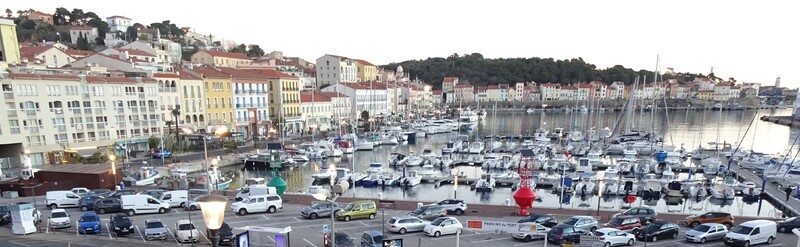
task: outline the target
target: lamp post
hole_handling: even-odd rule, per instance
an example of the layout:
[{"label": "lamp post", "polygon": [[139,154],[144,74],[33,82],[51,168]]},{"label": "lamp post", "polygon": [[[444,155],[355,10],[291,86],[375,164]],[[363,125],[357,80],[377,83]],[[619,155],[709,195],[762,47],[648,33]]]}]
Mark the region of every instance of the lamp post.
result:
[{"label": "lamp post", "polygon": [[457,199],[458,180],[458,170],[457,168],[453,170],[455,171],[454,175],[454,198],[452,199]]},{"label": "lamp post", "polygon": [[316,199],[320,201],[326,201],[330,202],[331,214],[331,223],[330,232],[331,232],[330,236],[331,246],[335,246],[335,217],[334,204],[336,200],[339,197],[331,197],[328,195],[320,193],[316,193],[311,195]]},{"label": "lamp post", "polygon": [[226,197],[218,195],[205,195],[198,198],[197,201],[200,207],[204,222],[209,232],[208,238],[211,242],[212,247],[218,247],[218,242],[219,238],[218,231],[223,223],[225,210],[228,200]]},{"label": "lamp post", "polygon": [[112,175],[114,178],[114,184],[116,187],[117,183],[116,168],[115,164],[116,156],[113,154],[112,154],[108,157],[111,163],[112,171]]}]

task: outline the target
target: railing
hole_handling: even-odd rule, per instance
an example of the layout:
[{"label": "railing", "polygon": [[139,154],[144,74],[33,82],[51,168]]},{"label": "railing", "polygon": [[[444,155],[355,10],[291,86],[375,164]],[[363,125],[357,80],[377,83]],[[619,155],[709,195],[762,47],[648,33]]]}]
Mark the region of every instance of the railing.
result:
[{"label": "railing", "polygon": [[137,107],[132,107],[129,109],[133,112],[138,112],[139,108]]},{"label": "railing", "polygon": [[176,88],[168,87],[166,88],[159,88],[158,92],[177,92],[177,89]]},{"label": "railing", "polygon": [[17,110],[7,110],[7,116],[10,117],[17,117],[18,115]]},{"label": "railing", "polygon": [[14,99],[14,96],[13,92],[4,92],[4,98],[7,99]]},{"label": "railing", "polygon": [[66,125],[57,125],[55,126],[58,131],[66,131]]},{"label": "railing", "polygon": [[97,124],[97,128],[101,128],[101,129],[106,127],[107,123],[103,122],[98,122]]},{"label": "railing", "polygon": [[94,129],[95,126],[94,123],[87,123],[86,126],[87,129]]},{"label": "railing", "polygon": [[117,124],[120,128],[124,128],[126,127],[126,123],[124,122],[117,122]]},{"label": "railing", "polygon": [[90,93],[86,92],[84,92],[83,94],[82,92],[82,96],[85,100],[86,99],[90,98]]},{"label": "railing", "polygon": [[10,128],[11,135],[12,134],[20,134],[21,132],[19,127],[14,127]]},{"label": "railing", "polygon": [[91,114],[92,112],[92,108],[84,108],[84,111],[83,112],[87,114]]},{"label": "railing", "polygon": [[30,134],[38,134],[39,132],[39,128],[37,125],[36,127],[32,126],[33,127],[28,128]]},{"label": "railing", "polygon": [[102,115],[104,111],[103,110],[105,109],[101,108],[93,108],[94,113],[100,115]]},{"label": "railing", "polygon": [[124,108],[115,108],[115,110],[118,111],[116,112],[121,114],[124,113]]},{"label": "railing", "polygon": [[74,138],[74,143],[78,143],[85,142],[85,138],[76,138],[75,140]]},{"label": "railing", "polygon": [[155,112],[156,111],[156,107],[148,107],[148,111],[151,112]]},{"label": "railing", "polygon": [[35,116],[36,114],[36,110],[25,110],[26,114],[29,116]]},{"label": "railing", "polygon": [[148,108],[144,106],[141,106],[140,109],[141,112],[145,112],[148,111]]}]

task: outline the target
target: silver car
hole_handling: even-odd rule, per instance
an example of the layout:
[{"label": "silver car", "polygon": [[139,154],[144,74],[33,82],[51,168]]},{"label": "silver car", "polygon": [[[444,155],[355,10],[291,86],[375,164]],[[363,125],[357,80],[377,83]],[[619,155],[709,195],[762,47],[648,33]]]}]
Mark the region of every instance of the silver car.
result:
[{"label": "silver car", "polygon": [[391,217],[386,223],[386,228],[391,232],[395,233],[404,234],[407,232],[416,232],[423,231],[426,225],[430,224],[430,221],[425,221],[416,217],[408,215],[400,215]]},{"label": "silver car", "polygon": [[[548,228],[538,223],[518,223],[520,226],[520,231],[512,235],[513,238],[519,240],[526,242],[537,239],[544,239],[547,234],[549,230]],[[524,225],[527,228],[522,229]]]},{"label": "silver car", "polygon": [[720,240],[728,233],[728,229],[725,225],[716,223],[706,223],[698,226],[693,229],[686,232],[685,237],[688,242],[706,243],[708,241]]},{"label": "silver car", "polygon": [[310,206],[306,207],[301,210],[301,216],[304,218],[309,218],[313,220],[321,217],[330,218],[332,212],[338,212],[342,208],[337,204],[333,202],[334,207],[331,211],[331,202],[315,202]]},{"label": "silver car", "polygon": [[567,225],[590,232],[592,232],[598,228],[598,224],[597,220],[590,216],[573,216],[559,223],[559,225]]},{"label": "silver car", "polygon": [[145,240],[154,240],[156,239],[161,240],[166,240],[167,236],[167,231],[165,226],[160,220],[156,219],[149,219],[145,221]]}]

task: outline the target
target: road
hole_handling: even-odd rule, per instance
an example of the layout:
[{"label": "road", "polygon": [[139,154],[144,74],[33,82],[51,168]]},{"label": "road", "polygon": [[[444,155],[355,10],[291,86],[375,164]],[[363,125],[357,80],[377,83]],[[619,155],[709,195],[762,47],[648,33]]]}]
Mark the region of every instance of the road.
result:
[{"label": "road", "polygon": [[[49,230],[43,222],[38,226],[41,232],[24,236],[11,235],[10,226],[0,227],[0,246],[42,247],[55,246],[114,246],[118,247],[154,245],[159,246],[190,246],[190,244],[178,244],[172,234],[166,241],[145,241],[139,231],[125,236],[117,236],[109,232],[107,223],[112,214],[101,215],[102,223],[100,234],[81,235],[76,233],[75,227],[69,229]],[[299,213],[304,205],[287,204],[274,214],[254,214],[241,216],[226,212],[225,221],[234,228],[234,233],[242,232],[242,228],[247,226],[284,227],[291,226],[290,242],[293,246],[310,247],[322,247],[322,226],[331,222],[326,219],[309,220],[301,218]],[[507,235],[488,232],[478,232],[465,229],[459,240],[461,246],[545,246],[542,240],[526,243],[514,240]],[[393,215],[407,213],[388,209],[383,214],[383,221],[380,210],[375,220],[354,220],[350,222],[336,221],[336,231],[346,233],[358,244],[361,234],[367,230],[382,230],[382,223]],[[145,219],[161,219],[174,235],[174,227],[177,220],[191,218],[198,226],[200,232],[205,233],[201,215],[198,211],[189,212],[179,208],[175,208],[163,215],[157,214],[132,216],[134,223],[142,231]],[[425,246],[456,246],[456,236],[450,235],[437,238],[425,236],[421,233],[407,233],[406,235],[388,234],[389,238],[402,238],[406,246],[420,247]],[[781,246],[794,247],[798,237],[790,233],[779,233],[776,242],[771,246]],[[520,217],[487,218],[475,215],[466,215],[456,217],[464,224],[469,220],[484,220],[514,222]],[[667,240],[646,244],[653,247],[668,246],[701,246],[683,241],[679,236],[679,240]],[[81,213],[78,209],[67,209],[73,222],[79,218]],[[208,237],[202,234],[199,245],[209,246]],[[722,242],[712,242],[702,246],[723,246]],[[50,211],[45,208],[40,208],[43,215],[48,216]],[[680,236],[689,228],[682,228]],[[633,246],[645,246],[638,242]],[[558,246],[553,243],[546,246]]]}]

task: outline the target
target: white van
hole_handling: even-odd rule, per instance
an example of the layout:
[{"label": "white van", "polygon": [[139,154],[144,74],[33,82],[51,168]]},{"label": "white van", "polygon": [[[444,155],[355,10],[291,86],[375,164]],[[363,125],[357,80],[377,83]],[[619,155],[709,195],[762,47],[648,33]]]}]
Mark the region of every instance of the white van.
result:
[{"label": "white van", "polygon": [[726,245],[749,246],[764,243],[771,245],[775,239],[777,234],[777,226],[776,222],[767,220],[755,220],[742,223],[737,226],[732,228],[724,237],[724,241]]},{"label": "white van", "polygon": [[160,198],[156,198],[163,202],[169,204],[170,207],[184,207],[189,200],[188,195],[188,190],[175,190],[173,191],[166,191],[161,194]]},{"label": "white van", "polygon": [[166,203],[162,202],[155,198],[149,195],[140,194],[142,195],[121,195],[122,208],[122,212],[126,213],[129,216],[134,216],[135,214],[150,213],[158,213],[163,214],[170,210],[170,205]]},{"label": "white van", "polygon": [[236,201],[240,201],[244,200],[249,197],[255,196],[268,195],[277,194],[277,189],[274,187],[269,187],[265,185],[250,185],[240,189],[235,198]]},{"label": "white van", "polygon": [[71,191],[48,191],[46,194],[46,204],[50,210],[51,209],[66,207],[79,207],[80,196],[76,194]]},{"label": "white van", "polygon": [[275,213],[277,209],[282,209],[282,200],[280,196],[276,194],[272,194],[270,195],[253,195],[242,201],[235,202],[231,204],[231,208],[234,214],[247,215],[245,214],[261,212]]}]

